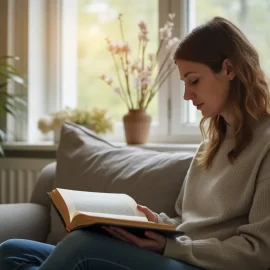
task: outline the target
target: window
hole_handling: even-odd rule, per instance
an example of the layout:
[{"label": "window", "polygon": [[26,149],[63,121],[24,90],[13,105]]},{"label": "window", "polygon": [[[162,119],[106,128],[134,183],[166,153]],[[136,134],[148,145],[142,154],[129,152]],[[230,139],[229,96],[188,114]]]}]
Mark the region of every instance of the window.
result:
[{"label": "window", "polygon": [[270,49],[269,51],[270,43],[270,19],[269,15],[270,9],[270,2],[267,0],[240,0],[236,1],[230,0],[220,0],[218,1],[212,0],[198,1],[192,1],[195,3],[196,13],[196,21],[195,25],[201,24],[210,18],[216,16],[221,16],[226,18],[230,20],[238,26],[247,36],[259,53],[261,65],[264,70],[269,77],[270,74]]},{"label": "window", "polygon": [[[109,108],[116,120],[120,121],[125,111],[124,105],[116,94],[98,78],[101,74],[112,71],[112,62],[106,48],[103,33],[108,34],[112,39],[116,38],[119,30],[116,19],[118,12],[123,13],[125,31],[127,39],[135,42],[137,38],[136,25],[139,20],[145,20],[151,28],[151,46],[155,47],[158,42],[158,30],[166,21],[169,13],[176,12],[174,34],[182,38],[196,26],[216,16],[222,16],[230,20],[243,30],[259,52],[261,64],[267,75],[269,75],[270,65],[270,19],[268,15],[270,11],[270,2],[266,0],[155,0],[148,1],[144,0],[131,1],[118,0],[57,0],[53,1],[12,1],[13,12],[21,12],[20,16],[14,16],[15,20],[14,36],[9,45],[21,59],[26,71],[36,73],[40,76],[29,74],[32,79],[28,91],[29,107],[25,122],[27,123],[24,128],[14,128],[17,134],[26,134],[34,139],[34,132],[38,132],[36,125],[37,120],[42,114],[54,111],[66,106],[78,106],[82,107],[96,105]],[[198,143],[201,139],[198,123],[201,118],[200,112],[189,103],[183,100],[183,85],[179,78],[178,70],[173,75],[163,86],[151,104],[150,112],[153,118],[153,123],[150,135],[150,142],[157,142]],[[114,134],[108,138],[116,141],[124,140],[124,132],[120,122],[118,122]],[[39,25],[30,31],[26,31],[29,25]],[[28,47],[40,49],[25,52]],[[31,17],[27,16],[27,12],[22,12],[30,9]],[[43,44],[42,49],[34,44]],[[45,101],[40,101],[43,96]],[[42,59],[42,63],[36,59]]]},{"label": "window", "polygon": [[[243,31],[259,53],[261,65],[268,77],[270,74],[270,49],[269,51],[270,43],[270,19],[269,15],[270,9],[270,4],[269,0],[207,0],[201,1],[197,0],[189,0],[189,31],[190,31],[197,26],[206,22],[216,16],[221,16],[231,21]],[[189,122],[193,123],[197,123],[200,121],[201,117],[200,113],[195,111],[190,101],[188,107]]]},{"label": "window", "polygon": [[[113,75],[115,81],[117,80],[114,63],[112,59],[111,54],[107,51],[105,37],[108,37],[113,40],[121,40],[118,17],[119,13],[123,14],[123,20],[124,36],[125,40],[129,42],[132,50],[132,56],[136,55],[138,47],[137,37],[138,29],[138,21],[145,20],[149,28],[149,42],[147,47],[147,51],[155,51],[158,46],[158,37],[159,19],[158,0],[147,1],[143,0],[132,1],[114,0],[78,0],[78,57],[77,101],[79,107],[89,107],[98,106],[108,108],[116,121],[120,122],[127,109],[124,103],[120,98],[118,94],[113,92],[114,91],[99,78],[103,74]],[[158,121],[157,109],[158,111],[157,97],[150,104],[148,111],[151,115],[154,122]],[[132,88],[134,83],[130,82]]]},{"label": "window", "polygon": [[[123,25],[125,38],[130,44],[133,51],[137,49],[138,22],[142,20],[145,21],[149,29],[149,42],[147,48],[147,53],[157,51],[159,40],[159,29],[167,20],[171,1],[152,0],[152,1],[139,0],[130,2],[121,0],[79,0],[77,3],[77,27],[78,35],[77,44],[78,48],[77,89],[77,104],[82,107],[91,106],[97,106],[107,108],[116,121],[115,132],[108,137],[113,140],[123,140],[124,136],[122,118],[127,111],[125,104],[115,92],[99,78],[103,74],[108,74],[113,75],[116,80],[117,78],[114,65],[111,54],[107,51],[105,37],[108,37],[113,40],[121,40],[119,25],[117,18],[119,13],[123,14]],[[148,111],[152,117],[152,123],[151,134],[152,139],[158,134],[159,139],[167,135],[167,93],[167,89],[161,89],[165,93],[156,95],[150,104]]]},{"label": "window", "polygon": [[[107,52],[101,32],[112,34],[118,30],[117,20],[113,20],[118,12],[123,12],[125,23],[125,32],[129,40],[135,37],[130,29],[135,29],[138,20],[145,20],[151,28],[151,46],[155,46],[158,42],[158,30],[167,21],[169,13],[176,13],[174,33],[175,36],[183,36],[186,32],[186,0],[156,0],[146,1],[141,0],[130,2],[122,0],[57,0],[41,2],[37,1],[25,2],[25,9],[31,11],[31,24],[26,11],[20,16],[14,16],[15,20],[11,25],[16,25],[16,32],[23,33],[21,25],[36,25],[44,27],[32,28],[37,32],[29,31],[30,35],[23,39],[25,46],[20,46],[21,42],[12,41],[11,48],[29,48],[28,41],[34,49],[36,44],[43,44],[42,49],[17,54],[33,73],[39,72],[39,77],[28,74],[34,83],[29,85],[28,92],[29,102],[24,129],[27,138],[31,141],[38,141],[42,137],[36,126],[38,118],[45,114],[58,110],[66,106],[85,106],[90,105],[109,106],[116,119],[120,120],[124,112],[124,106],[116,95],[100,80],[96,77],[101,75],[102,70],[96,67],[103,67],[110,71],[111,63],[107,55],[104,59],[101,48],[104,43],[104,57]],[[153,123],[151,128],[150,137],[150,142],[192,142],[186,119],[186,103],[179,102],[181,95],[179,75],[177,71],[162,87],[151,104],[150,112],[153,118]],[[119,141],[124,140],[124,135],[122,123],[118,121],[114,134],[109,135],[108,139]],[[14,13],[19,9],[21,1],[16,1],[11,9]],[[197,137],[192,141],[198,143],[200,139],[198,128],[195,133],[191,130]],[[17,134],[22,134],[22,128],[15,129]],[[175,127],[181,126],[185,127],[178,132]],[[37,59],[44,59],[41,66]],[[107,9],[108,12],[105,19],[104,13]],[[39,96],[38,102],[33,101]],[[51,139],[49,135],[45,140]],[[32,23],[37,20],[38,24]],[[181,117],[180,126],[178,121]],[[107,19],[111,19],[110,24]],[[31,59],[27,56],[31,54]],[[45,98],[41,102],[41,97]],[[95,99],[100,96],[99,100]]]},{"label": "window", "polygon": [[[172,0],[168,1],[157,0],[153,1],[140,0],[131,2],[120,0],[79,0],[77,8],[78,54],[78,60],[77,103],[79,107],[94,106],[99,106],[108,108],[110,112],[114,117],[117,122],[115,133],[109,138],[122,140],[123,136],[122,117],[127,111],[123,102],[99,77],[104,73],[115,75],[114,65],[110,55],[106,49],[106,43],[104,39],[106,35],[115,40],[120,39],[118,22],[117,18],[119,13],[123,13],[125,39],[131,42],[133,50],[138,45],[137,40],[137,25],[140,20],[144,20],[149,27],[150,41],[148,48],[148,52],[155,51],[158,46],[159,36],[159,29],[167,20],[169,13],[176,13],[175,29],[174,35],[178,36],[183,36],[187,33],[187,29],[185,19],[181,19],[181,15],[187,8],[187,1]],[[181,96],[180,80],[177,70],[172,77],[162,87],[151,103],[148,111],[151,115],[153,120],[150,136],[150,141],[155,142],[173,142],[186,141],[192,137],[188,136],[184,137],[181,131],[174,134],[174,126],[180,126],[185,123],[185,133],[190,122],[194,117],[188,115],[187,105],[182,101],[177,104],[173,104],[172,92],[175,91],[177,96]],[[189,131],[196,136],[194,142],[200,141],[198,125],[195,123]],[[181,119],[180,123],[174,123],[174,118]]]}]

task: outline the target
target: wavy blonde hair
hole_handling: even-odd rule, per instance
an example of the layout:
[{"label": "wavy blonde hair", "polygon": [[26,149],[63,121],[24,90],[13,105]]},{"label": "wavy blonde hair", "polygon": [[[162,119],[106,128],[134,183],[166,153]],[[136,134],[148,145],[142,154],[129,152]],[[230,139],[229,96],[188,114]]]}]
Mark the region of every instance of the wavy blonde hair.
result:
[{"label": "wavy blonde hair", "polygon": [[[236,76],[231,82],[228,100],[228,106],[231,106],[231,111],[235,121],[235,147],[226,155],[232,164],[244,149],[248,146],[252,139],[252,129],[250,124],[255,121],[261,116],[266,115],[270,115],[270,98],[269,91],[265,75],[260,66],[258,53],[245,36],[236,26],[226,19],[219,17],[215,17],[210,21],[194,29],[179,45],[175,52],[174,59],[175,61],[180,59],[205,64],[215,73],[219,73],[222,67],[222,64],[225,59],[229,59],[232,65]],[[225,139],[226,129],[226,123],[222,115],[218,115],[210,118],[203,117],[200,123],[201,132],[204,140],[209,140],[204,149],[197,158],[199,165],[207,169],[211,166],[213,160],[220,146]],[[205,123],[209,120],[208,130],[205,129]]]}]

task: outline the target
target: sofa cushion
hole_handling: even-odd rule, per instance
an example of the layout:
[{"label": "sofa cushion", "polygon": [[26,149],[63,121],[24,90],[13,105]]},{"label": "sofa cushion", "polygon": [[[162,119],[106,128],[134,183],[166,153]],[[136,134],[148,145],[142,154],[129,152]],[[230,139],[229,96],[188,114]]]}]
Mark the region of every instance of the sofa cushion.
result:
[{"label": "sofa cushion", "polygon": [[[162,152],[147,150],[137,147],[116,147],[95,134],[88,129],[81,126],[69,123],[65,123],[62,128],[59,146],[57,153],[57,160],[56,177],[54,183],[54,188],[61,188],[99,192],[108,192],[125,193],[131,196],[140,204],[145,205],[157,213],[164,212],[170,216],[176,216],[174,207],[178,195],[193,156],[193,153]],[[48,243],[55,244],[63,238],[66,233],[53,207],[51,213],[51,231],[48,238]]]},{"label": "sofa cushion", "polygon": [[49,215],[49,209],[46,207],[38,204],[32,203],[16,203],[14,204],[0,204],[0,214],[1,212],[0,221],[0,244],[5,241],[9,239],[15,238],[28,239],[36,241],[43,242],[46,240],[49,230],[49,222],[50,224]]}]

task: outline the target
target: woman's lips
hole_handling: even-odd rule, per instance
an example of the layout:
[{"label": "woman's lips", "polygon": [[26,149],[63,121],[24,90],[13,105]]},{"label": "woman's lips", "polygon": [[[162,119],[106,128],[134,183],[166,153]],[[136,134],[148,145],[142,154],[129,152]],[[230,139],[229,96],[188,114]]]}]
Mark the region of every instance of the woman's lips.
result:
[{"label": "woman's lips", "polygon": [[197,105],[197,109],[199,110],[203,107],[204,103],[200,103],[202,104]]}]

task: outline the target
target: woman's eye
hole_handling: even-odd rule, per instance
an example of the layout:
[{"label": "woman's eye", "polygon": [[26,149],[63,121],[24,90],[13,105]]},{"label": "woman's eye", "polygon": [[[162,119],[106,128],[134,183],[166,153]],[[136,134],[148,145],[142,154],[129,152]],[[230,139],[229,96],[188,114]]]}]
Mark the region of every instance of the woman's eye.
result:
[{"label": "woman's eye", "polygon": [[199,79],[197,79],[191,82],[192,85],[196,85],[198,83]]}]

